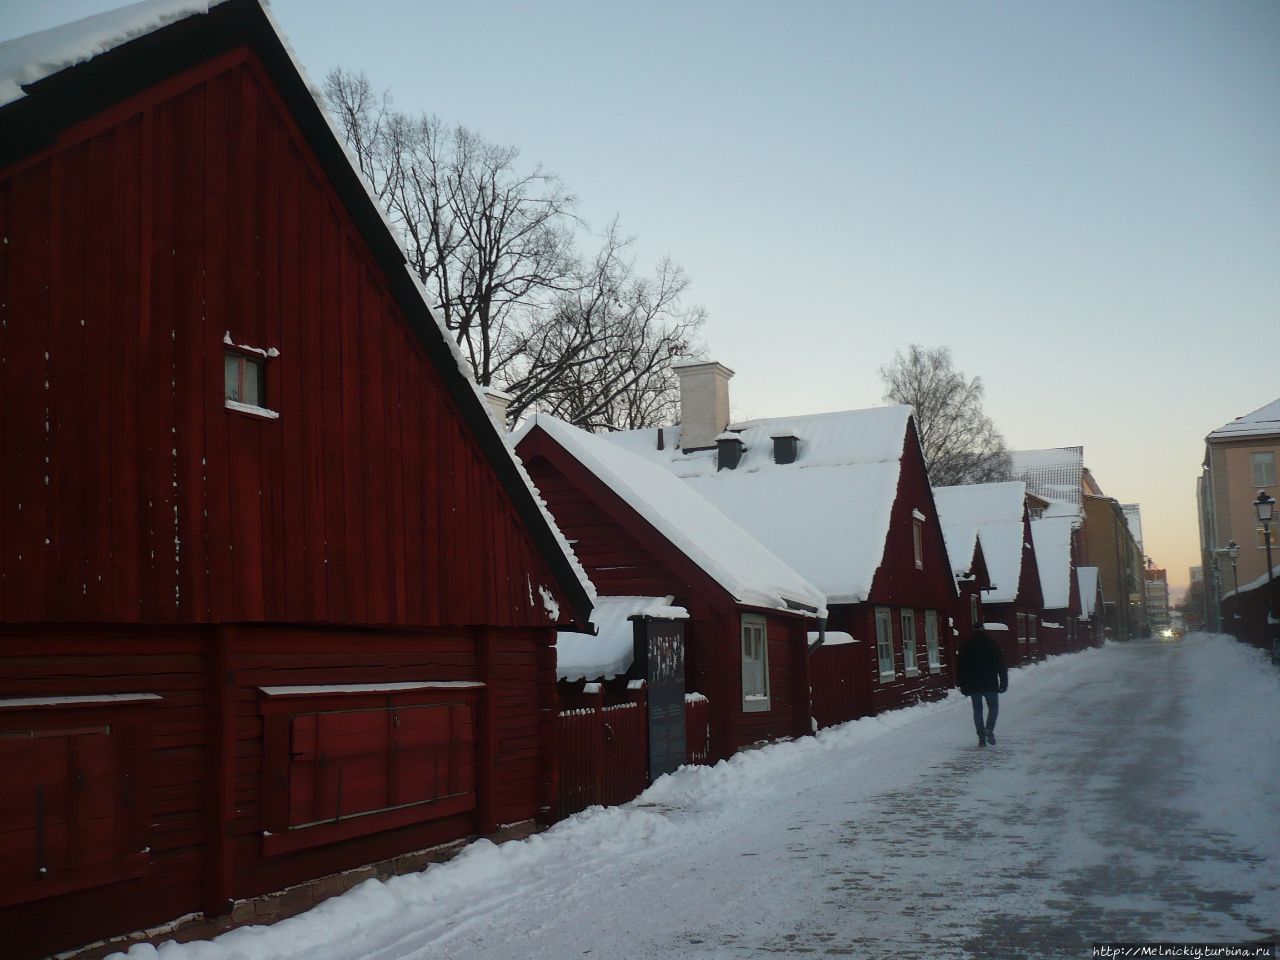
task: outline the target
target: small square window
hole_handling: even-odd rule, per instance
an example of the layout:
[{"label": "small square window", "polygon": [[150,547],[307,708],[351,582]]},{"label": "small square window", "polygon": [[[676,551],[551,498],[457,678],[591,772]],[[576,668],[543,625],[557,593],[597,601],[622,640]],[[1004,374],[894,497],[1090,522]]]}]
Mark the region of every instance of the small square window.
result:
[{"label": "small square window", "polygon": [[252,406],[266,407],[265,370],[265,360],[235,351],[225,351],[225,396],[227,400]]}]

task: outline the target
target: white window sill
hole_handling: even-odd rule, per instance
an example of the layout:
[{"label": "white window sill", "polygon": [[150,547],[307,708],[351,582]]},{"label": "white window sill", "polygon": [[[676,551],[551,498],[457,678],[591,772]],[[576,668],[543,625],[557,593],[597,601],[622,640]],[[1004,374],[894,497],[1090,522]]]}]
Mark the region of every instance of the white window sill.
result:
[{"label": "white window sill", "polygon": [[759,696],[758,695],[744,697],[742,708],[743,712],[747,713],[758,712],[768,712],[771,708],[771,704],[769,696]]},{"label": "white window sill", "polygon": [[879,678],[882,683],[887,682],[891,682],[897,678],[896,672],[887,672],[880,671]]},{"label": "white window sill", "polygon": [[941,664],[929,664],[929,672],[932,674],[938,674],[941,670]]},{"label": "white window sill", "polygon": [[919,669],[908,669],[904,672],[906,677],[914,677],[919,676]]},{"label": "white window sill", "polygon": [[225,402],[225,409],[232,411],[242,413],[262,419],[274,420],[279,419],[280,414],[276,411],[254,405],[227,399]]}]

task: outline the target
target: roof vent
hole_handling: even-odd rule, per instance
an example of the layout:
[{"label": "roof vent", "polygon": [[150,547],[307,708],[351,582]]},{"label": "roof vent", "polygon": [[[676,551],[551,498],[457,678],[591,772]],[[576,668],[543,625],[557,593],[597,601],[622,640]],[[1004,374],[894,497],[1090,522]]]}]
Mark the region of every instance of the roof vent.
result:
[{"label": "roof vent", "polygon": [[789,464],[796,461],[798,453],[798,438],[792,434],[772,436],[774,461],[778,464]]},{"label": "roof vent", "polygon": [[716,438],[717,458],[717,470],[726,469],[736,469],[740,462],[745,449],[745,443],[735,434],[722,434]]}]

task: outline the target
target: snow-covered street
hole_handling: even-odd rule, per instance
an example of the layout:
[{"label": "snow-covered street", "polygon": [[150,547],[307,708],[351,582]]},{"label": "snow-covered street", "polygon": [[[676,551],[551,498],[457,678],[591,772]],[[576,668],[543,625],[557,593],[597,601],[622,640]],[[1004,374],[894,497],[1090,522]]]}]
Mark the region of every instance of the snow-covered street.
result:
[{"label": "snow-covered street", "polygon": [[[960,695],[737,756],[714,768],[688,768],[661,780],[628,807],[589,811],[529,840],[497,846],[482,841],[448,864],[384,883],[372,880],[302,916],[265,928],[243,928],[209,943],[161,946],[162,960],[305,957],[309,960],[648,958],[750,957],[784,953],[863,957],[1083,957],[1094,940],[1232,942],[1276,938],[1280,915],[1280,677],[1260,653],[1222,637],[1194,636],[1180,642],[1113,645],[1014,671],[1001,705],[997,746],[979,750],[966,701]],[[156,955],[144,944],[129,951],[132,960]]]}]

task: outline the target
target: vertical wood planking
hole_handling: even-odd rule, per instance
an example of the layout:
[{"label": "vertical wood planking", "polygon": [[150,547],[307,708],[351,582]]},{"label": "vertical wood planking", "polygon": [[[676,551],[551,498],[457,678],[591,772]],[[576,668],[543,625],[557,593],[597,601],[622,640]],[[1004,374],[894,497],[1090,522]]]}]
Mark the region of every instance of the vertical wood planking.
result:
[{"label": "vertical wood planking", "polygon": [[[336,212],[326,206],[321,213],[321,271],[316,277],[322,299],[320,315],[321,343],[320,369],[322,374],[319,394],[312,399],[316,410],[322,411],[323,424],[321,448],[322,478],[325,488],[326,580],[330,622],[350,622],[351,592],[361,588],[355,581],[362,576],[363,537],[347,540],[344,521],[343,476],[348,443],[342,427],[342,412],[339,399],[343,372],[339,262],[343,238]],[[353,367],[348,376],[358,376],[358,368]],[[358,449],[350,452],[358,456]]]},{"label": "vertical wood planking", "polygon": [[281,358],[277,366],[281,394],[282,442],[283,456],[279,485],[283,502],[281,540],[277,547],[285,564],[282,620],[299,622],[307,619],[307,557],[305,464],[302,445],[306,414],[303,403],[302,380],[304,365],[300,329],[306,321],[300,307],[301,270],[300,265],[299,178],[296,172],[299,161],[286,137],[280,145],[280,180],[278,198],[280,229]]},{"label": "vertical wood planking", "polygon": [[386,443],[387,429],[385,398],[387,393],[383,336],[375,315],[361,338],[364,355],[362,367],[365,423],[360,435],[363,442],[364,492],[368,505],[365,516],[364,542],[365,582],[368,598],[368,618],[375,623],[386,623],[390,619],[386,544],[388,540],[388,478],[390,463],[388,447]]},{"label": "vertical wood planking", "polygon": [[[344,256],[341,281],[343,294],[342,308],[338,318],[341,325],[341,366],[339,370],[342,404],[340,426],[347,454],[341,464],[340,489],[344,496],[344,515],[346,542],[350,548],[360,546],[360,553],[364,552],[366,528],[366,511],[379,510],[380,504],[367,494],[365,472],[382,468],[369,463],[368,455],[358,455],[365,436],[364,421],[364,393],[367,389],[363,372],[364,326],[359,311],[352,258]],[[369,613],[369,591],[366,579],[368,567],[355,559],[354,576],[357,581],[348,598],[350,620],[356,622],[365,621]]]}]

